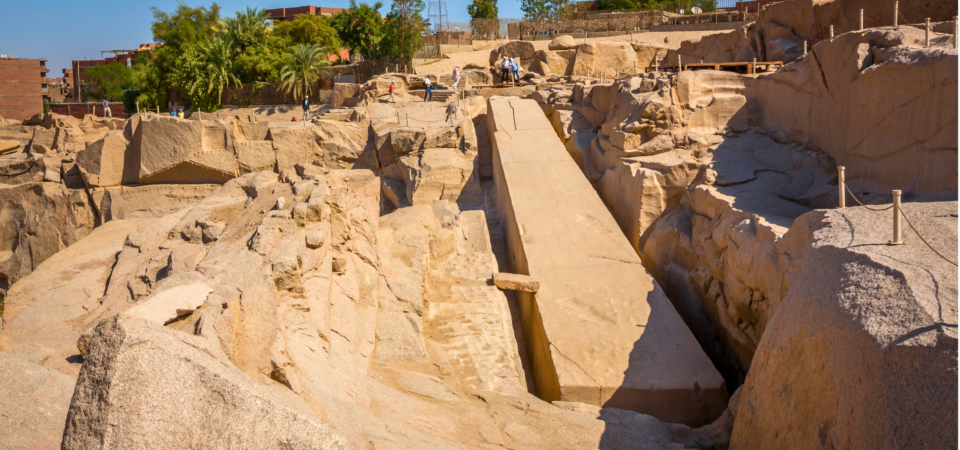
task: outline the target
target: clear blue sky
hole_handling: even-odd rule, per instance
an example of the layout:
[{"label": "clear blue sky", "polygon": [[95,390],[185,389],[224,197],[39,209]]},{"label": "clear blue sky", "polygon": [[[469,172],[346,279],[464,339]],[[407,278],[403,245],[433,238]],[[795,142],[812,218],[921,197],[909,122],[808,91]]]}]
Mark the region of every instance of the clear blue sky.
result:
[{"label": "clear blue sky", "polygon": [[[62,68],[68,68],[71,60],[101,59],[100,50],[134,49],[143,43],[153,42],[150,26],[152,18],[151,5],[165,11],[173,11],[177,5],[177,0],[104,0],[80,1],[51,0],[42,2],[26,0],[0,0],[0,15],[6,18],[0,29],[0,53],[22,58],[48,58],[49,77],[62,77]],[[333,7],[347,7],[350,0],[289,0],[225,0],[217,2],[226,16],[248,6],[264,9],[310,5]],[[466,10],[469,0],[447,0],[450,22],[470,21]],[[518,18],[522,16],[519,0],[499,0],[500,17]],[[211,5],[212,1],[186,0],[189,6]],[[391,0],[384,0],[383,13],[388,12]]]}]

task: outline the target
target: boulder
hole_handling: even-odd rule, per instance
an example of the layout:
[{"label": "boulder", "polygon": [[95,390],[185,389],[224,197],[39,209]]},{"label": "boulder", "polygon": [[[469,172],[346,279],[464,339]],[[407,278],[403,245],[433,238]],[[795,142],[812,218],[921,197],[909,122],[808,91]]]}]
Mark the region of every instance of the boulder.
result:
[{"label": "boulder", "polygon": [[317,125],[297,123],[271,123],[270,134],[276,154],[276,167],[277,171],[292,170],[297,163],[305,163],[333,169],[351,168],[360,157],[367,145],[367,132],[358,123],[323,120],[317,120]]},{"label": "boulder", "polygon": [[558,75],[572,75],[573,63],[577,54],[576,50],[546,51],[536,51],[534,59],[538,62],[535,68],[537,72],[545,76]]},{"label": "boulder", "polygon": [[[739,413],[734,424],[731,448],[767,448],[789,442],[804,443],[811,448],[836,448],[853,441],[866,448],[951,448],[957,443],[957,296],[956,266],[936,255],[912,233],[905,233],[903,246],[882,245],[890,239],[890,220],[878,220],[878,213],[858,207],[815,211],[798,218],[780,244],[789,247],[788,292],[765,330],[744,384]],[[901,208],[924,238],[955,260],[957,240],[957,201],[906,203]]]},{"label": "boulder", "polygon": [[562,35],[553,39],[548,45],[548,49],[552,51],[565,50],[573,48],[577,46],[577,42],[572,36],[568,35]]},{"label": "boulder", "polygon": [[64,136],[60,134],[59,129],[55,128],[48,129],[41,126],[37,126],[33,128],[33,136],[30,142],[29,151],[35,154],[47,154],[52,153],[61,148],[63,145]]},{"label": "boulder", "polygon": [[493,281],[494,285],[503,290],[513,290],[531,293],[535,293],[539,290],[540,284],[534,278],[527,275],[508,273],[495,273],[493,276]]},{"label": "boulder", "polygon": [[[77,165],[85,183],[89,187],[105,187],[119,185],[124,179],[124,162],[128,142],[124,137],[122,131],[110,131],[105,137],[87,146],[87,148],[77,153]],[[133,172],[136,168],[130,167],[129,171]]]},{"label": "boulder", "polygon": [[21,146],[20,142],[12,140],[0,140],[0,154],[4,154],[18,150]]},{"label": "boulder", "polygon": [[513,59],[527,60],[533,58],[536,50],[532,42],[526,41],[511,41],[490,52],[489,63],[492,65],[502,57],[515,58]]},{"label": "boulder", "polygon": [[216,183],[221,184],[236,176],[238,171],[235,153],[233,148],[234,132],[233,122],[197,120],[187,120],[174,118],[144,117],[139,122],[139,129],[135,133],[140,153],[140,169],[139,180],[141,184],[182,183]]},{"label": "boulder", "polygon": [[216,184],[172,184],[167,185],[117,186],[101,189],[91,189],[90,195],[101,222],[105,223],[114,220],[119,220],[139,218],[157,218],[189,207],[199,202],[221,186]]},{"label": "boulder", "polygon": [[43,181],[47,168],[44,158],[19,154],[10,157],[0,159],[0,184],[11,185],[17,185],[22,183],[37,182]]},{"label": "boulder", "polygon": [[635,43],[637,44],[631,44],[636,54],[638,69],[638,73],[643,73],[645,68],[653,68],[656,66],[655,61],[662,61],[658,64],[662,64],[667,55],[669,49],[665,47],[650,45]]},{"label": "boulder", "polygon": [[633,73],[637,60],[637,55],[630,43],[622,42],[593,42],[578,46],[573,70],[573,74],[582,76],[589,73],[591,77],[600,78],[600,73],[606,73],[609,81],[619,72],[620,74]]},{"label": "boulder", "polygon": [[[474,155],[466,156],[459,149],[450,148],[431,148],[422,150],[422,155],[409,155],[400,158],[400,166],[406,186],[406,196],[412,205],[432,203],[438,200],[457,201],[460,197],[463,190],[470,182],[477,183],[477,177],[474,173],[475,164]],[[475,193],[479,185],[470,186]]]},{"label": "boulder", "polygon": [[200,447],[291,448],[344,449],[343,441],[315,417],[272,398],[267,391],[233,366],[216,344],[209,339],[179,332],[139,318],[118,315],[101,322],[92,334],[88,354],[80,373],[63,434],[62,449],[81,449],[97,447],[186,449]]},{"label": "boulder", "polygon": [[344,83],[335,83],[332,91],[330,103],[333,110],[344,106],[348,99],[355,97],[363,93],[363,88],[360,84]]},{"label": "boulder", "polygon": [[0,385],[0,435],[3,441],[3,448],[11,450],[52,450],[59,449],[66,417],[75,383],[73,378],[54,369],[33,363],[14,354],[0,352],[0,379],[5,380]]}]

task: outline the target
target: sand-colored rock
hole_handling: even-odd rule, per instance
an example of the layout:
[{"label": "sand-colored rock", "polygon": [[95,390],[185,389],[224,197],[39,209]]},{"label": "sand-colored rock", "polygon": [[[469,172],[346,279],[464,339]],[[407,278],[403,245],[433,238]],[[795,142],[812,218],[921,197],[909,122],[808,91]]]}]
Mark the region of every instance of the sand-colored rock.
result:
[{"label": "sand-colored rock", "polygon": [[[882,246],[890,237],[889,220],[878,220],[879,214],[859,207],[808,213],[797,220],[783,240],[792,244],[787,273],[789,288],[776,315],[770,321],[747,376],[730,447],[765,448],[785,442],[803,443],[810,448],[832,448],[851,441],[870,448],[941,448],[954,446],[957,440],[956,317],[956,266],[937,257],[912,232],[904,234],[905,246]],[[956,202],[905,203],[903,211],[934,248],[953,249],[956,245]]]},{"label": "sand-colored rock", "polygon": [[846,180],[863,191],[888,192],[893,188],[924,195],[947,191],[956,192],[957,171],[946,169],[957,165],[956,107],[942,100],[956,97],[957,51],[947,47],[946,36],[941,36],[937,47],[923,48],[923,31],[905,26],[897,28],[880,28],[842,34],[832,41],[822,41],[812,47],[813,56],[791,65],[790,69],[759,77],[751,83],[748,97],[751,121],[771,133],[783,133],[785,137],[825,151],[840,165],[847,167]]},{"label": "sand-colored rock", "polygon": [[140,157],[140,183],[145,184],[172,183],[216,183],[221,184],[237,175],[237,162],[233,149],[234,131],[233,122],[190,120],[171,118],[145,117],[140,120],[136,136],[140,137],[138,142]]},{"label": "sand-colored rock", "polygon": [[623,74],[632,73],[637,62],[637,55],[632,46],[628,43],[597,42],[578,45],[572,74],[583,76],[589,74],[599,79],[601,74],[605,73],[608,80],[613,79],[617,73]]},{"label": "sand-colored rock", "polygon": [[548,49],[552,51],[561,50],[565,50],[570,49],[576,46],[577,44],[576,40],[572,36],[568,35],[562,35],[553,39],[548,46]]},{"label": "sand-colored rock", "polygon": [[215,184],[172,184],[168,185],[119,186],[103,189],[91,190],[90,196],[102,223],[119,219],[146,218],[156,218],[192,206],[220,187]]},{"label": "sand-colored rock", "polygon": [[77,153],[77,165],[85,183],[90,187],[100,187],[117,186],[126,178],[124,173],[125,169],[124,165],[128,143],[124,137],[122,131],[111,131],[103,138],[87,146],[87,148]]},{"label": "sand-colored rock", "polygon": [[[80,449],[95,446],[184,448],[239,446],[243,447],[344,448],[343,441],[318,420],[270,398],[267,392],[227,362],[225,355],[208,339],[172,330],[144,320],[120,315],[102,322],[93,333],[89,353],[79,377],[64,431],[62,449]],[[217,411],[216,415],[203,413],[212,407]]]},{"label": "sand-colored rock", "polygon": [[[720,415],[727,398],[725,384],[669,301],[647,272],[595,192],[571,160],[536,102],[496,97],[489,102],[488,125],[494,145],[495,174],[512,271],[536,277],[541,285],[537,295],[519,294],[525,339],[533,360],[533,369],[540,397],[551,400],[573,401],[639,411],[668,421],[697,425],[709,423]],[[629,356],[639,351],[659,354],[662,358],[641,361]],[[591,290],[574,288],[590,284]],[[609,282],[598,281],[609,276]]]},{"label": "sand-colored rock", "polygon": [[50,450],[59,449],[66,415],[75,383],[73,378],[53,369],[35,364],[13,354],[0,352],[0,376],[4,381],[0,386],[0,434],[3,438],[3,448],[13,450]]},{"label": "sand-colored rock", "polygon": [[576,50],[544,51],[536,51],[534,58],[539,64],[533,68],[539,73],[545,76],[558,75],[568,75],[572,74],[574,61],[577,53]]},{"label": "sand-colored rock", "polygon": [[749,117],[744,78],[736,73],[720,71],[707,70],[703,71],[684,71],[677,76],[676,91],[678,102],[685,110],[689,128],[696,132],[704,134],[713,134],[718,131],[732,130],[737,131],[745,131],[749,126]]},{"label": "sand-colored rock", "polygon": [[280,171],[291,169],[298,163],[306,163],[332,169],[351,168],[360,157],[367,143],[367,132],[356,123],[322,120],[318,120],[316,125],[300,123],[271,123],[270,135],[276,155],[276,168]]},{"label": "sand-colored rock", "polygon": [[535,279],[526,275],[506,273],[497,273],[493,275],[493,283],[499,288],[505,290],[512,290],[526,292],[535,294],[539,289],[539,282]]},{"label": "sand-colored rock", "polygon": [[0,154],[4,154],[18,150],[21,146],[20,142],[11,140],[0,140]]}]

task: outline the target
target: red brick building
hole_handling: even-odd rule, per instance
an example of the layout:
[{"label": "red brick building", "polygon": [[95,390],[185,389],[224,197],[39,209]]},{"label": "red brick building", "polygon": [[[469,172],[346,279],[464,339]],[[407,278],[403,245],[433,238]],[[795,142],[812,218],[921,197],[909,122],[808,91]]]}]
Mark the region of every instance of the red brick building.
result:
[{"label": "red brick building", "polygon": [[[266,11],[269,18],[275,22],[286,21],[293,21],[297,16],[302,14],[319,15],[330,17],[347,9],[343,8],[333,8],[313,6],[303,6],[299,7],[271,9]],[[328,54],[328,59],[332,62],[339,60],[337,59],[349,60],[349,51],[342,48],[339,54]]]},{"label": "red brick building", "polygon": [[40,59],[15,59],[7,57],[0,60],[0,116],[7,119],[24,120],[43,111],[43,82],[48,71],[45,66],[46,60]]}]

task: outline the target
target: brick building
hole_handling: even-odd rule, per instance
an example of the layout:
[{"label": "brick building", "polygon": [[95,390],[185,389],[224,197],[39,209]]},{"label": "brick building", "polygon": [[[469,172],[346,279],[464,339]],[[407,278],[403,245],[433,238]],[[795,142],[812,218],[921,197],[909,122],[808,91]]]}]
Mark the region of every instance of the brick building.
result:
[{"label": "brick building", "polygon": [[141,44],[137,50],[112,50],[102,51],[101,54],[106,53],[113,53],[114,56],[98,60],[73,60],[70,69],[63,69],[64,75],[69,78],[68,87],[74,102],[81,102],[81,93],[86,90],[86,82],[84,76],[84,72],[91,67],[96,67],[118,62],[131,67],[135,58],[139,53],[157,48],[160,44]]},{"label": "brick building", "polygon": [[66,84],[64,78],[44,78],[42,86],[43,100],[52,103],[60,102],[64,101],[67,96]]},{"label": "brick building", "polygon": [[48,71],[45,65],[46,59],[15,59],[7,57],[0,60],[0,116],[7,119],[24,120],[43,111],[43,82]]},{"label": "brick building", "polygon": [[270,19],[276,21],[291,21],[295,19],[297,15],[304,14],[330,16],[346,10],[343,8],[334,8],[311,6],[300,6],[302,7],[270,9],[266,11]]},{"label": "brick building", "polygon": [[[302,14],[319,15],[330,17],[347,9],[343,8],[335,8],[312,6],[303,6],[299,7],[271,9],[266,11],[269,18],[275,22],[286,21],[293,21],[297,16]],[[342,48],[339,54],[328,54],[329,61],[334,62],[340,59],[345,60],[349,60],[349,51]]]}]

